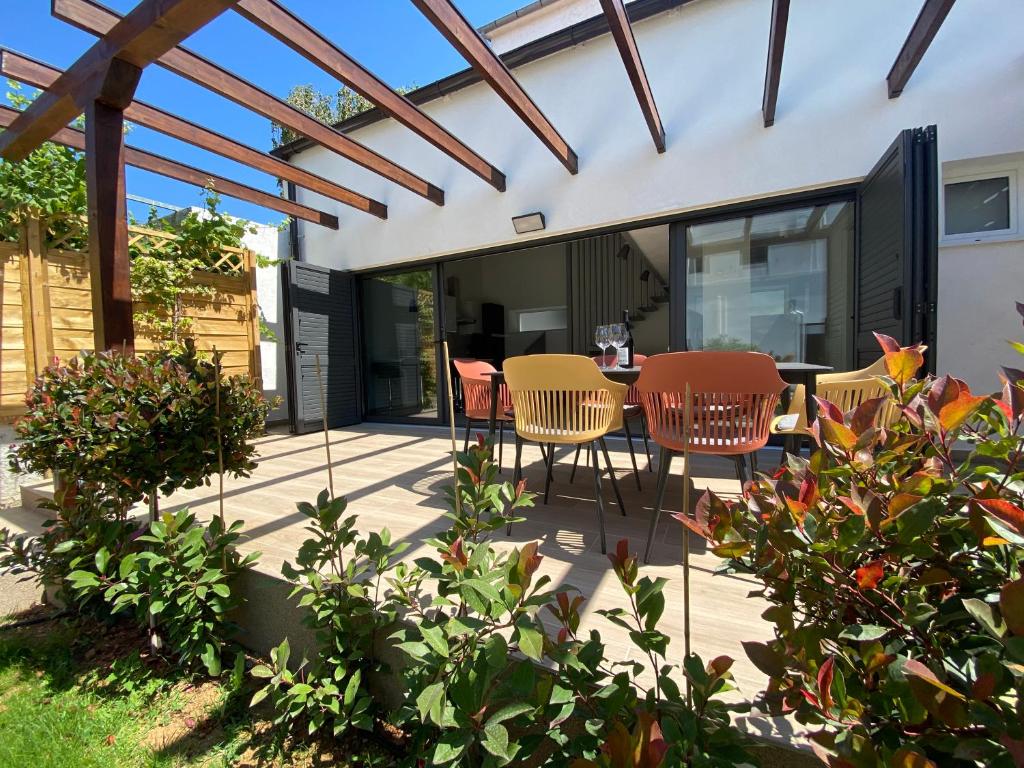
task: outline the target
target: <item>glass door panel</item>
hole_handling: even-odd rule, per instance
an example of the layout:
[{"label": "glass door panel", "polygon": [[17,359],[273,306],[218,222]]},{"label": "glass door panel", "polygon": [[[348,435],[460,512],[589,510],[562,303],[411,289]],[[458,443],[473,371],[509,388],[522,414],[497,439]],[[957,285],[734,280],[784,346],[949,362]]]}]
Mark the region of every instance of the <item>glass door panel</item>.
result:
[{"label": "glass door panel", "polygon": [[367,419],[438,419],[437,380],[436,318],[435,313],[434,270],[430,268],[387,275],[368,277],[362,280],[362,331],[364,340],[365,380]]},{"label": "glass door panel", "polygon": [[840,369],[847,368],[851,352],[854,230],[852,202],[802,207],[686,227],[686,342],[689,349],[762,351],[779,360],[828,364]]}]

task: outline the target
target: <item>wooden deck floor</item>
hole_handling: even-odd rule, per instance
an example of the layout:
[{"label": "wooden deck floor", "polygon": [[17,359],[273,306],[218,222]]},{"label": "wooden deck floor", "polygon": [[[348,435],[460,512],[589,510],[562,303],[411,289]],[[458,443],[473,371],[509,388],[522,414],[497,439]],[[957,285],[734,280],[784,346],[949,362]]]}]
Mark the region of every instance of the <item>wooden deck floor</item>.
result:
[{"label": "wooden deck floor", "polygon": [[[451,482],[450,444],[445,429],[367,424],[330,432],[336,494],[346,496],[363,532],[388,527],[394,536],[411,542],[408,558],[421,557],[427,550],[426,539],[445,528],[443,487]],[[544,559],[540,569],[556,583],[574,586],[587,597],[583,629],[599,628],[612,659],[630,659],[633,650],[624,632],[594,612],[599,607],[626,606],[626,599],[605,555],[601,554],[593,495],[593,480],[589,472],[578,472],[575,485],[568,482],[572,459],[570,449],[559,449],[556,458],[550,503],[526,510],[527,522],[514,527],[511,537],[499,536],[496,542],[501,547],[539,539]],[[301,436],[273,433],[259,440],[259,464],[250,479],[225,479],[225,511],[229,519],[244,519],[247,533],[243,549],[262,552],[257,569],[277,575],[283,562],[292,558],[305,537],[304,518],[295,508],[296,501],[312,501],[327,484],[327,470],[322,433]],[[766,604],[746,595],[757,586],[750,580],[713,573],[721,562],[691,537],[691,620],[693,649],[707,660],[722,653],[735,658],[734,673],[742,694],[751,698],[763,687],[766,678],[748,662],[741,641],[769,639],[772,630],[759,618]],[[608,440],[628,515],[621,515],[605,478],[606,524],[609,550],[624,537],[635,552],[644,546],[653,505],[655,480],[640,452],[642,491],[636,489],[624,440]],[[682,526],[665,513],[657,532],[650,565],[642,566],[644,573],[668,578],[668,606],[660,628],[672,637],[669,660],[679,664],[683,656]],[[739,495],[732,462],[712,457],[695,457],[693,474],[698,495],[706,486],[725,496]],[[163,511],[188,506],[203,518],[217,513],[216,487],[180,491],[162,502]],[[543,467],[538,447],[528,445],[524,450],[525,472],[530,490],[543,490]],[[666,511],[682,508],[682,459],[675,460],[666,501]],[[745,727],[774,736],[789,729],[752,716]],[[513,450],[507,440],[505,477],[510,478]],[[777,460],[773,454],[764,455],[763,465]]]}]

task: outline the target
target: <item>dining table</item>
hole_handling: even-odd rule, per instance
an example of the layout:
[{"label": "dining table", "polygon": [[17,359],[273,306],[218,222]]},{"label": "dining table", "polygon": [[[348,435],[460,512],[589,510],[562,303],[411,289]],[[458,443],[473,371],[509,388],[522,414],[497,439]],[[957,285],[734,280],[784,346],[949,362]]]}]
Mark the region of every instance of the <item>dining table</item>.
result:
[{"label": "dining table", "polygon": [[[800,362],[776,361],[776,367],[780,376],[788,385],[804,385],[808,424],[812,424],[816,416],[816,375],[833,371],[833,367],[822,365]],[[506,382],[503,370],[497,370],[488,374],[491,378],[490,406],[489,415],[488,436],[493,439],[496,429],[500,386]],[[602,368],[602,373],[610,380],[629,385],[636,383],[642,369],[639,365],[632,367],[622,367]],[[784,405],[788,406],[788,389],[784,396]]]}]

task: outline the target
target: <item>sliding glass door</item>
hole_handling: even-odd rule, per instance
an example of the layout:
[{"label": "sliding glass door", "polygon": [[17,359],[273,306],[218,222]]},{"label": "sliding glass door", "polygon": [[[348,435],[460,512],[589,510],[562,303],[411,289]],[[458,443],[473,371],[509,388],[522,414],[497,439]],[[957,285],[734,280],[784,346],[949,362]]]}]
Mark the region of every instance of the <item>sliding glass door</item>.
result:
[{"label": "sliding glass door", "polygon": [[676,226],[684,228],[685,310],[685,342],[688,349],[727,350],[757,350],[771,355],[777,360],[827,364],[841,370],[849,367],[851,355],[854,273],[854,204],[852,200],[818,205],[809,204],[765,213]]},{"label": "sliding glass door", "polygon": [[366,277],[361,280],[362,333],[363,337],[366,418],[370,420],[403,420],[408,419],[438,421],[438,351],[435,342],[438,331],[435,297],[435,269],[430,267],[391,274]]}]

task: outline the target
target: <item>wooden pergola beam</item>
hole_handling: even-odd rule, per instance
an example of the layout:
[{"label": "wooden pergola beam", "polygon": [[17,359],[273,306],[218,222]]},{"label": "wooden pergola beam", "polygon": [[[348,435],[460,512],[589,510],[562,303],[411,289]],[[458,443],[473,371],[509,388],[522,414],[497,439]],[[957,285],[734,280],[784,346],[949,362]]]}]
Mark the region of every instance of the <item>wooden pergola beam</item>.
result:
[{"label": "wooden pergola beam", "polygon": [[[387,209],[384,204],[359,194],[310,172],[296,167],[267,153],[255,149],[152,106],[134,100],[123,111],[127,120],[152,129],[306,188],[326,197],[383,219],[387,219]],[[61,70],[9,50],[0,49],[0,77],[9,78],[44,90],[49,89],[61,74]]]},{"label": "wooden pergola beam", "polygon": [[399,94],[332,43],[317,31],[274,0],[240,0],[235,7],[236,12],[364,97],[386,113],[491,185],[500,192],[505,190],[505,175],[450,133],[406,98]]},{"label": "wooden pergola beam", "polygon": [[[289,104],[187,49],[179,46],[169,50],[155,61],[159,65],[279,124],[285,126],[360,165],[439,205],[444,205],[444,191],[413,173]],[[118,23],[120,15],[91,0],[53,0],[52,13],[55,17],[93,34],[104,35]]]},{"label": "wooden pergola beam", "polygon": [[[339,226],[337,216],[284,199],[278,196],[169,159],[131,146],[124,146],[124,163],[135,167],[199,186],[212,186],[218,193],[251,203],[333,229]],[[65,126],[51,137],[51,141],[88,153],[85,132]],[[0,106],[0,128],[5,128],[13,123],[21,113],[9,107]]]},{"label": "wooden pergola beam", "polygon": [[413,3],[521,119],[573,175],[578,172],[578,160],[577,155],[520,85],[499,57],[450,0],[412,0]]},{"label": "wooden pergola beam", "polygon": [[636,43],[634,34],[623,4],[623,0],[601,0],[601,5],[610,28],[611,33],[621,56],[658,153],[663,153],[666,149],[664,129]]},{"label": "wooden pergola beam", "polygon": [[925,0],[912,28],[893,64],[887,76],[888,94],[891,99],[901,95],[906,85],[953,6],[956,0]]},{"label": "wooden pergola beam", "polygon": [[790,0],[773,0],[765,80],[762,107],[764,126],[769,127],[774,124],[778,97],[790,6]]},{"label": "wooden pergola beam", "polygon": [[0,138],[0,157],[13,162],[21,160],[65,125],[83,112],[94,96],[107,67],[114,58],[124,61],[140,70],[234,4],[235,0],[143,0],[131,12],[111,25],[104,37],[83,54],[58,80],[48,92],[30,105]]}]

